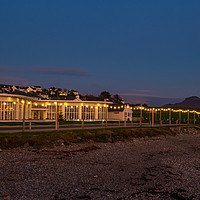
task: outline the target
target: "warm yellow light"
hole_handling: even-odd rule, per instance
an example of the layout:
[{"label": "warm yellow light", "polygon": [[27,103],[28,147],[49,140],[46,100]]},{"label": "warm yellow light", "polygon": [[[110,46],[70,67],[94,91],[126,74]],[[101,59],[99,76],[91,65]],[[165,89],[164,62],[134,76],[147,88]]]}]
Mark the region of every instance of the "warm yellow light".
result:
[{"label": "warm yellow light", "polygon": [[37,106],[37,103],[35,103],[35,106]]},{"label": "warm yellow light", "polygon": [[31,102],[28,102],[28,104],[31,104]]},{"label": "warm yellow light", "polygon": [[57,102],[54,102],[54,104],[57,104]]},{"label": "warm yellow light", "polygon": [[123,108],[123,105],[120,107]]},{"label": "warm yellow light", "polygon": [[116,107],[113,108],[116,109]]},{"label": "warm yellow light", "polygon": [[12,103],[15,104],[16,104],[16,102]]},{"label": "warm yellow light", "polygon": [[60,106],[62,106],[62,103],[60,103]]},{"label": "warm yellow light", "polygon": [[88,105],[85,106],[88,107]]},{"label": "warm yellow light", "polygon": [[118,106],[118,109],[120,109],[120,106]]},{"label": "warm yellow light", "polygon": [[22,103],[24,103],[23,99],[21,102]]},{"label": "warm yellow light", "polygon": [[93,106],[91,106],[91,109],[93,109]]},{"label": "warm yellow light", "polygon": [[4,105],[6,105],[6,102],[4,102]]},{"label": "warm yellow light", "polygon": [[44,106],[44,104],[41,105]]},{"label": "warm yellow light", "polygon": [[73,108],[73,106],[70,107]]}]

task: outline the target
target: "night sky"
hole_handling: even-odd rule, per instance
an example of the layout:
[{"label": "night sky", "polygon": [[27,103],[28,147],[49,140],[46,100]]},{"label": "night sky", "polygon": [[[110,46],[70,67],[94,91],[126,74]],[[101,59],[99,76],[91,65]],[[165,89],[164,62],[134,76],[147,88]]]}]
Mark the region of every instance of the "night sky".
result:
[{"label": "night sky", "polygon": [[31,85],[39,85],[45,88],[52,86],[77,90],[82,94],[91,94],[96,95],[105,89],[113,94],[117,93],[131,101],[131,99],[136,102],[138,97],[141,101],[151,104],[147,99],[156,99],[158,105],[160,99],[171,99],[182,98],[194,95],[200,96],[199,82],[200,67],[200,0],[182,0],[125,0],[103,0],[99,1],[91,0],[75,0],[71,1],[65,0],[8,0],[0,0],[0,82],[24,86]]}]

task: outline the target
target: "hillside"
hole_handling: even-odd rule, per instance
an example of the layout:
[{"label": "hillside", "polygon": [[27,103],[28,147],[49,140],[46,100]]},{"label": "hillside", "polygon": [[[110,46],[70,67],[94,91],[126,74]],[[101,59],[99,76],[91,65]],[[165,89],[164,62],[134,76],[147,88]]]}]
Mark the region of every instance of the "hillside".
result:
[{"label": "hillside", "polygon": [[187,98],[183,101],[179,103],[172,104],[168,104],[163,107],[168,107],[181,108],[185,108],[196,109],[200,109],[200,98],[196,96],[191,96],[193,97],[189,97]]}]

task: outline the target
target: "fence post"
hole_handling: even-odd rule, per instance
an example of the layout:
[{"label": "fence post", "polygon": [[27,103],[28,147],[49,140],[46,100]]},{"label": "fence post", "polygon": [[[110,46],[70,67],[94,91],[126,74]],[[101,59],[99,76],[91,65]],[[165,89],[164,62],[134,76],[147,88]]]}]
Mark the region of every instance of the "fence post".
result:
[{"label": "fence post", "polygon": [[31,120],[29,123],[29,130],[31,130]]},{"label": "fence post", "polygon": [[140,128],[142,125],[142,103],[140,106]]},{"label": "fence post", "polygon": [[108,116],[108,107],[106,107],[106,123],[105,127],[107,128],[107,124]]},{"label": "fence post", "polygon": [[169,114],[169,123],[171,126],[171,109],[170,107]]}]

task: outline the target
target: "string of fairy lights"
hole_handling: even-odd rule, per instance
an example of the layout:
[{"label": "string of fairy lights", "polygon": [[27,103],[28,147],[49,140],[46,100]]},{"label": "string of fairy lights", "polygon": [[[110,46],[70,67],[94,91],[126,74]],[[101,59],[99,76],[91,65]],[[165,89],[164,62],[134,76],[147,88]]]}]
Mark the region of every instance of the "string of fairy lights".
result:
[{"label": "string of fairy lights", "polygon": [[[181,109],[165,108],[148,108],[140,106],[141,107],[135,106],[137,107],[126,107],[129,108],[132,110],[143,110],[148,112],[151,111],[157,112],[159,111],[167,112],[169,111],[176,112],[189,113],[187,112],[191,113],[194,113],[199,115],[200,113],[199,111],[193,110],[188,110],[190,109],[185,110]],[[117,109],[115,110],[120,109],[121,109],[125,107],[126,106],[121,105],[123,106],[108,106],[112,109]]]},{"label": "string of fairy lights", "polygon": [[[129,107],[131,106],[127,105],[116,106],[104,104],[104,105],[97,104],[97,106],[90,106],[93,110],[93,108],[99,108],[97,107],[102,108],[102,107],[106,108],[110,108],[115,110],[120,109],[126,109],[128,108],[134,111],[135,110],[141,110],[149,112],[158,112],[162,111],[165,112],[172,111],[170,112],[192,113],[199,115],[200,115],[200,111],[192,110],[186,109],[188,110],[181,109],[165,108],[149,108],[141,106]],[[81,104],[82,108],[84,105],[86,108],[89,107],[89,105],[83,104]],[[23,104],[26,102],[23,100],[20,102]],[[58,104],[58,105],[62,106],[63,104],[62,103]],[[36,103],[33,105],[38,106],[38,104]],[[46,104],[42,104],[43,108],[45,105]],[[57,104],[57,102],[54,102],[54,104]],[[51,105],[50,103],[47,105]],[[65,105],[66,107],[69,105]],[[13,103],[16,104],[16,102]],[[27,103],[30,104],[30,102]],[[6,103],[3,104],[6,105]],[[76,107],[78,107],[77,104]]]}]

